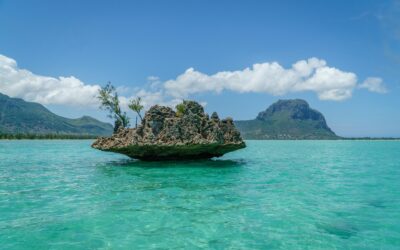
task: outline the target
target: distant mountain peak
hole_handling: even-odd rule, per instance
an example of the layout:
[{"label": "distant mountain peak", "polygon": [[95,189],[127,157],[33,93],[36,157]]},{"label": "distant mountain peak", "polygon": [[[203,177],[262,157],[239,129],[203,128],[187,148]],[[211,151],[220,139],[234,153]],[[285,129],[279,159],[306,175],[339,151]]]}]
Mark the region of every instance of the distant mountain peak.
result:
[{"label": "distant mountain peak", "polygon": [[235,122],[238,128],[241,132],[244,138],[249,139],[326,139],[337,138],[334,132],[329,128],[323,115],[319,111],[312,109],[306,101],[301,99],[290,99],[288,100],[279,100],[268,107],[266,110],[259,113],[255,120],[241,121]]},{"label": "distant mountain peak", "polygon": [[305,100],[299,99],[291,99],[287,100],[279,100],[266,109],[266,110],[259,113],[256,119],[265,121],[270,119],[274,119],[276,115],[284,116],[288,119],[309,120],[313,120],[318,121],[325,122],[323,115],[318,111],[310,108],[309,104]]}]

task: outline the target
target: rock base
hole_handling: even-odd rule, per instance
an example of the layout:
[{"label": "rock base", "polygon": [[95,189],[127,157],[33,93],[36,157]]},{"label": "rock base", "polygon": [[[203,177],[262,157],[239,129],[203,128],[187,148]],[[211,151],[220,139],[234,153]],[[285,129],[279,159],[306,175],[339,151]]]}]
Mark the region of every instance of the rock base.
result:
[{"label": "rock base", "polygon": [[104,151],[109,151],[123,154],[133,158],[139,159],[145,161],[154,161],[177,160],[184,160],[207,159],[215,157],[219,157],[229,152],[237,150],[245,147],[245,142],[240,144],[228,144],[224,145],[214,144],[207,144],[185,145],[168,146],[162,145],[145,145],[141,146],[135,145],[131,145],[126,147],[116,148],[111,148]]}]

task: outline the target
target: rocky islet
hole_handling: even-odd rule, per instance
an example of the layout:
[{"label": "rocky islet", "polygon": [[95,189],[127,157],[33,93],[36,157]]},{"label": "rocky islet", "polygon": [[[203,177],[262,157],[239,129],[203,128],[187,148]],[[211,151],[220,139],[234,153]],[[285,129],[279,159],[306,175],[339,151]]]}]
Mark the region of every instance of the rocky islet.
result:
[{"label": "rocky islet", "polygon": [[169,107],[156,105],[150,108],[146,113],[140,125],[136,128],[123,128],[110,137],[101,137],[92,144],[92,147],[100,150],[121,153],[131,157],[143,160],[171,160],[194,159],[203,159],[221,156],[226,153],[243,148],[246,146],[234,124],[232,118],[220,119],[215,111],[210,117],[206,114],[202,106],[196,102],[192,101],[183,101],[178,111],[175,111]]}]

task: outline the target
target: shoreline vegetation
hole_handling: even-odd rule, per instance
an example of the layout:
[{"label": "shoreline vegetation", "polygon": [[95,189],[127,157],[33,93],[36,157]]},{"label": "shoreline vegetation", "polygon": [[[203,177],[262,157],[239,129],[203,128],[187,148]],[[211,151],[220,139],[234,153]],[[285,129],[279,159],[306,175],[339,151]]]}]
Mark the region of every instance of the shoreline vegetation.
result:
[{"label": "shoreline vegetation", "polygon": [[[51,139],[58,140],[77,140],[96,139],[102,136],[89,135],[75,134],[25,134],[21,133],[15,134],[0,134],[0,140],[53,140]],[[269,140],[284,141],[288,141],[293,140],[291,141],[320,140],[329,140],[333,141],[344,140],[377,140],[375,141],[384,140],[400,140],[400,138],[392,137],[340,137],[333,139],[246,139],[249,140]]]},{"label": "shoreline vegetation", "polygon": [[390,137],[362,137],[358,138],[357,137],[353,138],[341,138],[337,140],[400,140],[400,138]]},{"label": "shoreline vegetation", "polygon": [[70,140],[94,139],[95,139],[99,137],[99,136],[92,135],[72,134],[30,134],[18,133],[16,134],[0,134],[0,140],[27,140],[25,139],[32,140],[47,140],[52,139],[57,140],[61,139]]}]

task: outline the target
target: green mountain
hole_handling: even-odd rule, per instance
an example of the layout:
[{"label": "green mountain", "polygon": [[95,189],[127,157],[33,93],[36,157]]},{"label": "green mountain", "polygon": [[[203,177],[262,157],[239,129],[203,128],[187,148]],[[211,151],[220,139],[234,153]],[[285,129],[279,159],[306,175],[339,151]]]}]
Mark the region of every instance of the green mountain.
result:
[{"label": "green mountain", "polygon": [[12,98],[0,93],[0,134],[53,134],[86,135],[111,135],[113,131],[113,126],[107,123],[101,122],[87,115],[77,119],[70,119],[59,116],[51,112],[40,104],[32,102],[27,102],[18,98]]},{"label": "green mountain", "polygon": [[280,100],[273,104],[264,111],[260,112],[255,120],[235,121],[235,124],[245,139],[335,139],[339,138],[328,126],[324,117],[320,112],[310,108],[309,104],[305,101],[300,99],[296,99],[292,100]]}]

